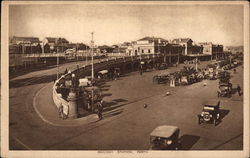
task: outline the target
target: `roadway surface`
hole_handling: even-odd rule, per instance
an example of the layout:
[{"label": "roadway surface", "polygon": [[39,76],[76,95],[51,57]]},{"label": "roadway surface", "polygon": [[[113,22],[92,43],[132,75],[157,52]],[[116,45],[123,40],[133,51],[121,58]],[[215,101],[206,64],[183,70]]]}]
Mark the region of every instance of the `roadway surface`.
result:
[{"label": "roadway surface", "polygon": [[[102,92],[104,96],[105,106],[103,115],[104,119],[93,123],[76,126],[54,126],[43,121],[37,114],[33,106],[33,100],[36,93],[44,87],[51,83],[55,77],[57,68],[34,72],[15,78],[10,81],[10,129],[10,150],[58,150],[62,149],[73,150],[99,150],[104,149],[123,150],[145,150],[149,149],[149,135],[153,129],[160,125],[177,125],[181,130],[180,135],[184,150],[240,150],[243,148],[243,98],[236,93],[230,98],[220,98],[221,104],[222,121],[216,127],[212,124],[204,124],[198,125],[197,116],[202,111],[202,103],[209,100],[218,101],[217,94],[218,80],[206,80],[192,85],[170,88],[168,85],[152,83],[152,77],[157,74],[164,72],[173,72],[182,67],[182,64],[177,68],[173,67],[166,70],[149,72],[144,73],[141,77],[137,71],[124,76],[115,81],[106,82],[102,87]],[[242,88],[242,67],[237,67],[237,74],[232,74],[233,89],[238,83]],[[69,63],[60,66],[61,73],[68,67],[76,68],[76,64]],[[44,101],[44,104],[48,104],[51,97]],[[163,95],[168,91],[172,94],[168,96]],[[146,108],[142,107],[145,103],[149,106]],[[52,93],[52,89],[47,91],[47,93]],[[202,86],[205,81],[207,86]],[[201,63],[204,65],[208,63]]]}]

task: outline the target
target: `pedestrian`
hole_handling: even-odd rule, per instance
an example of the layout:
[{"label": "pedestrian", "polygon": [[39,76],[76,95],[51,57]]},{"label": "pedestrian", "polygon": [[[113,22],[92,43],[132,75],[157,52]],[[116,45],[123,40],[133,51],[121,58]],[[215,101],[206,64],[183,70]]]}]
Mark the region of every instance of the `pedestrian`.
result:
[{"label": "pedestrian", "polygon": [[241,88],[238,84],[237,86],[237,91],[239,96],[241,96]]},{"label": "pedestrian", "polygon": [[60,118],[64,119],[63,118],[63,107],[61,103],[58,108],[59,119]]},{"label": "pedestrian", "polygon": [[140,65],[140,69],[139,72],[140,70],[140,75],[143,75],[143,69],[142,65]]},{"label": "pedestrian", "polygon": [[97,110],[98,110],[97,113],[100,121],[102,118],[103,104],[103,100],[101,100],[101,101],[97,103],[97,107],[98,105]]},{"label": "pedestrian", "polygon": [[69,73],[68,72],[67,67],[64,73],[65,74]]}]

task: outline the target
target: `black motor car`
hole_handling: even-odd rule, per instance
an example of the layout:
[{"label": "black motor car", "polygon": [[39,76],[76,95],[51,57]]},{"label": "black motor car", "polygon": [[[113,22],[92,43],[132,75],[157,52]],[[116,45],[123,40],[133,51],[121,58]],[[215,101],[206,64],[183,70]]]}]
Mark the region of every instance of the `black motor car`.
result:
[{"label": "black motor car", "polygon": [[208,123],[211,122],[216,126],[220,118],[220,101],[216,102],[218,103],[213,102],[209,102],[205,104],[204,103],[203,109],[201,113],[201,114],[198,115],[198,124],[204,123]]}]

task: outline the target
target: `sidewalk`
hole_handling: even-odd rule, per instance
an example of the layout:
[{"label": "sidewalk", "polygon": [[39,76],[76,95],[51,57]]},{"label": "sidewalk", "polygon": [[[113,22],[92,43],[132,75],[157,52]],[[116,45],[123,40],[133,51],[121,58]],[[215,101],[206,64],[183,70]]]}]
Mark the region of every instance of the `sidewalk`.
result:
[{"label": "sidewalk", "polygon": [[63,126],[68,127],[85,125],[91,123],[95,122],[99,120],[98,116],[96,114],[92,114],[87,116],[75,119],[68,119],[62,120],[60,117],[59,119],[58,110],[53,101],[52,94],[53,81],[39,90],[35,95],[33,99],[33,106],[39,117],[45,122],[51,125],[56,126]]}]

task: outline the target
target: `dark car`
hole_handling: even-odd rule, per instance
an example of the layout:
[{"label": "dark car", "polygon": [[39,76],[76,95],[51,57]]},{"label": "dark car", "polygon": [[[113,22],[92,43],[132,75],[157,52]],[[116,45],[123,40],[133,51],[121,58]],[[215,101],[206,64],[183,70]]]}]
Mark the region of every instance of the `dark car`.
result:
[{"label": "dark car", "polygon": [[216,126],[220,118],[220,101],[219,101],[216,103],[213,102],[204,104],[203,109],[201,113],[201,114],[198,115],[198,124],[204,123],[208,123],[210,122],[214,123],[215,127]]},{"label": "dark car", "polygon": [[179,138],[179,134],[180,130],[178,127],[174,126],[166,125],[162,125],[164,126],[159,126],[152,131],[150,135],[150,149],[153,150],[177,150],[181,148],[181,142]]},{"label": "dark car", "polygon": [[158,67],[159,70],[163,70],[168,68],[168,65],[165,63],[161,63]]},{"label": "dark car", "polygon": [[217,91],[218,97],[222,96],[223,97],[230,97],[232,92],[232,84],[230,83],[219,83],[219,90]]}]

